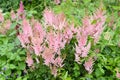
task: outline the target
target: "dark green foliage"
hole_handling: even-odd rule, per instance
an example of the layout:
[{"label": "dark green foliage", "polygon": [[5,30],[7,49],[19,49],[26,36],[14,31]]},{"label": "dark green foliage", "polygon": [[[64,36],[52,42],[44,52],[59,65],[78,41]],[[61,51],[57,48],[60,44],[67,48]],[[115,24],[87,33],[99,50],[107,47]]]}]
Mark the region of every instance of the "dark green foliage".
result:
[{"label": "dark green foliage", "polygon": [[19,8],[19,4],[20,0],[0,0],[0,8],[4,11],[2,12],[6,12],[11,11],[11,9],[15,10]]},{"label": "dark green foliage", "polygon": [[23,0],[24,5],[26,10],[28,11],[32,11],[30,12],[35,11],[34,13],[34,17],[38,19],[40,19],[42,17],[42,13],[45,8],[45,7],[50,6],[52,6],[52,1],[50,0]]},{"label": "dark green foliage", "polygon": [[37,64],[36,67],[35,71],[33,68],[33,70],[28,72],[29,74],[29,79],[27,80],[52,80],[52,77],[54,80],[53,75],[52,76],[49,68],[49,67],[46,66],[42,64]]},{"label": "dark green foliage", "polygon": [[4,12],[10,12],[12,10],[16,10],[20,7],[19,6],[20,1],[24,1],[23,2],[25,10],[32,14],[34,14],[34,17],[38,19],[40,19],[42,17],[42,13],[45,8],[45,7],[50,6],[51,6],[54,4],[50,1],[52,0],[0,0],[0,7],[3,11]]}]

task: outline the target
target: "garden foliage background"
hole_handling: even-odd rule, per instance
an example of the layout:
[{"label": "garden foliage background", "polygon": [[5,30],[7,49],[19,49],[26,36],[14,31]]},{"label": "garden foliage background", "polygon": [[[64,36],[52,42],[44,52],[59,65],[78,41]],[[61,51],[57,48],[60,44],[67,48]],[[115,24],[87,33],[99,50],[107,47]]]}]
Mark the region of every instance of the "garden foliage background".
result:
[{"label": "garden foliage background", "polygon": [[[120,23],[120,0],[22,0],[24,7],[24,13],[18,11],[22,11],[19,5],[20,5],[20,0],[0,0],[0,80],[119,80],[120,78]],[[52,74],[51,72],[54,68],[50,66],[54,66],[54,63],[50,63],[49,65],[45,64],[45,57],[41,55],[36,55],[36,54],[33,49],[28,49],[35,44],[31,43],[24,43],[28,46],[26,47],[22,46],[22,42],[19,37],[20,33],[24,32],[24,29],[21,27],[24,27],[24,22],[29,25],[33,25],[35,24],[40,25],[36,22],[36,23],[32,22],[33,16],[35,21],[38,21],[41,23],[43,30],[45,29],[46,30],[46,34],[49,35],[50,30],[55,33],[59,33],[59,30],[51,30],[53,25],[46,25],[47,23],[47,18],[45,18],[45,12],[49,13],[52,12],[59,18],[59,14],[63,13],[65,17],[67,23],[68,29],[65,34],[63,34],[64,30],[64,27],[60,34],[64,35],[68,34],[68,42],[65,44],[64,48],[60,48],[60,55],[55,55],[55,59],[58,56],[62,57],[62,60],[60,60],[60,63],[64,65],[58,67],[57,68],[57,73]],[[94,44],[94,39],[89,35],[86,41],[87,41],[85,45],[86,47],[90,42],[91,44],[91,48],[89,49],[87,57],[80,57],[79,61],[75,61],[75,54],[77,53],[76,46],[79,42],[80,41],[76,38],[76,34],[80,32],[75,30],[78,29],[84,26],[82,25],[88,24],[84,22],[84,18],[87,23],[87,20],[91,20],[90,24],[92,25],[97,24],[97,20],[87,18],[96,14],[97,10],[99,11],[99,9],[102,9],[101,13],[104,12],[103,16],[100,17],[100,18],[104,16],[106,18],[103,23],[105,23],[101,26],[105,28],[101,32],[100,37],[98,42]],[[72,32],[68,33],[67,32],[71,30],[76,31],[76,32],[70,39],[69,37]],[[48,41],[47,43],[47,38],[48,37],[44,36],[46,41],[46,45],[49,46],[49,38]],[[12,12],[10,11],[14,11],[16,14],[15,16],[11,16]],[[31,56],[33,61],[27,62],[27,61]],[[87,66],[89,67],[87,68],[86,69],[85,63],[87,63],[88,62]],[[83,44],[85,39],[83,37]],[[74,23],[74,29],[72,26]],[[3,17],[4,15],[4,21],[3,19],[2,15]],[[49,24],[49,20],[48,19],[48,24]],[[98,16],[100,15],[95,15]],[[58,66],[58,62],[57,65]]]}]

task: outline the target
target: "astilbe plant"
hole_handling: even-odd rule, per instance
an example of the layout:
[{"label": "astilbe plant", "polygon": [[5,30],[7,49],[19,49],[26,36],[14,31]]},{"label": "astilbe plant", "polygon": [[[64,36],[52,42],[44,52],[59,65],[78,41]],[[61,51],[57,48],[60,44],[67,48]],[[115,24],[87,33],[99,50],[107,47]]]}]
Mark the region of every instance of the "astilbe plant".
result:
[{"label": "astilbe plant", "polygon": [[[64,13],[56,14],[50,9],[45,9],[44,13],[43,14],[43,18],[44,20],[42,24],[38,21],[33,18],[32,18],[29,20],[26,18],[23,4],[21,1],[20,6],[16,14],[14,11],[11,11],[11,21],[21,21],[22,23],[17,24],[15,28],[17,31],[17,36],[21,43],[22,47],[26,49],[27,51],[26,63],[27,63],[29,67],[36,67],[33,65],[36,59],[37,64],[39,61],[38,57],[40,57],[41,55],[44,60],[44,64],[50,67],[51,71],[51,73],[55,76],[57,76],[58,68],[65,66],[63,62],[65,58],[61,53],[61,49],[64,49],[65,45],[68,44],[75,34],[76,34],[77,44],[75,42],[75,61],[79,64],[81,63],[80,59],[82,58],[89,57],[89,58],[84,64],[85,69],[90,73],[92,72],[93,62],[94,64],[94,60],[93,58],[88,56],[89,51],[92,43],[89,40],[88,42],[88,38],[90,35],[93,39],[95,45],[99,40],[99,38],[104,28],[103,26],[105,22],[105,19],[104,12],[101,8],[96,11],[93,16],[88,16],[83,19],[83,23],[82,27],[76,28],[75,29],[74,24],[69,24],[66,19]],[[7,23],[5,26],[5,31],[7,31],[9,29],[10,25],[11,22],[9,20],[5,21],[3,16],[1,12],[0,14],[0,21],[3,22]],[[35,60],[31,56],[35,54],[36,56]]]},{"label": "astilbe plant", "polygon": [[[72,38],[74,33],[76,33],[76,37],[78,42],[79,43],[74,45],[76,45],[75,61],[79,63],[80,65],[80,60],[81,56],[83,58],[88,56],[88,53],[91,47],[91,43],[92,42],[88,41],[88,36],[90,36],[94,39],[94,43],[98,43],[97,42],[99,39],[100,35],[105,27],[103,27],[105,20],[104,11],[103,13],[102,9],[98,9],[96,13],[92,16],[88,16],[83,19],[83,26],[78,28],[80,29],[74,28],[74,25],[69,25],[67,22],[65,17],[63,13],[59,14],[54,14],[53,10],[45,9],[43,16],[44,16],[44,21],[42,25],[38,21],[33,18],[30,24],[30,21],[25,18],[23,18],[21,26],[22,31],[18,36],[19,39],[23,47],[27,49],[27,57],[26,61],[28,64],[28,66],[32,66],[34,62],[33,61],[31,55],[33,52],[33,50],[37,57],[38,56],[42,56],[42,57],[44,60],[44,64],[50,67],[51,71],[51,73],[55,76],[57,76],[57,71],[59,67],[63,67],[64,64],[63,63],[65,56],[64,58],[61,54],[61,49],[63,49],[64,48],[66,43],[70,43],[69,42]],[[92,71],[92,66],[94,61],[91,57],[89,60],[84,63],[85,68],[90,74]],[[36,57],[38,63],[39,62],[37,58]],[[95,22],[95,23],[92,22],[96,21]],[[44,27],[41,26],[43,25]],[[21,7],[20,9],[22,9]]]},{"label": "astilbe plant", "polygon": [[[91,36],[93,38],[94,42],[95,45],[99,40],[101,33],[103,32],[105,20],[105,15],[103,14],[105,14],[103,10],[101,9],[103,8],[99,8],[94,14],[93,16],[85,16],[87,17],[83,18],[82,23],[83,23],[82,27],[81,27],[78,29],[76,37],[77,39],[78,44],[76,44],[76,50],[75,57],[75,61],[80,64],[80,58],[88,57],[88,54],[91,47],[91,43],[92,42],[88,41],[88,37]],[[94,60],[90,58],[87,63],[86,61],[84,64],[85,69],[90,73],[92,72],[92,65],[94,61],[92,61]]]},{"label": "astilbe plant", "polygon": [[[72,27],[74,30],[74,26],[72,24],[72,26],[68,24],[63,13],[55,15],[52,10],[50,10],[46,9],[44,12],[44,24],[43,22],[44,29],[42,26],[38,21],[33,18],[32,17],[31,21],[27,20],[24,16],[24,18],[22,18],[22,23],[20,29],[23,31],[19,31],[18,38],[20,40],[22,47],[26,48],[27,50],[27,57],[26,61],[28,65],[29,66],[33,66],[34,61],[32,59],[32,53],[35,53],[36,56],[42,56],[42,57],[44,60],[44,64],[50,67],[51,71],[51,72],[55,77],[57,74],[57,68],[61,67],[65,64],[63,64],[64,57],[62,57],[60,50],[64,48],[66,43],[69,43],[73,35]],[[36,57],[36,61],[39,62],[39,61]]]},{"label": "astilbe plant", "polygon": [[[97,42],[99,39],[100,35],[105,27],[103,27],[105,20],[104,11],[103,13],[102,9],[98,9],[96,13],[92,16],[88,16],[83,19],[83,23],[82,27],[79,27],[79,29],[75,28],[73,24],[69,25],[63,13],[59,14],[53,14],[55,13],[51,10],[47,9],[45,10],[43,15],[44,17],[43,27],[41,26],[43,25],[33,18],[31,20],[27,20],[25,17],[24,7],[23,6],[22,2],[20,3],[20,7],[18,10],[16,15],[14,11],[11,11],[11,21],[9,20],[4,21],[4,18],[1,12],[0,15],[0,20],[2,23],[3,28],[1,28],[1,33],[5,34],[8,29],[10,28],[11,22],[17,20],[17,21],[22,20],[22,23],[18,26],[17,24],[16,29],[18,32],[17,36],[21,43],[22,47],[26,48],[27,49],[27,53],[26,62],[30,68],[30,66],[33,66],[34,61],[32,55],[34,52],[37,57],[36,57],[37,64],[39,61],[37,58],[38,56],[42,56],[42,57],[44,60],[44,64],[50,67],[51,71],[51,73],[55,76],[57,76],[57,71],[59,67],[63,67],[64,65],[63,60],[64,62],[65,56],[64,58],[62,54],[61,56],[61,49],[63,49],[64,48],[66,43],[69,43],[75,33],[76,33],[76,38],[78,42],[79,43],[74,45],[76,45],[75,51],[76,49],[75,57],[75,61],[79,63],[80,65],[80,60],[81,56],[83,58],[88,56],[88,53],[91,47],[91,43],[92,42],[88,41],[88,36],[90,36],[94,39],[94,43],[98,43]],[[87,62],[86,60],[84,64],[86,70],[90,73],[92,72],[92,68],[93,62],[94,62],[92,58],[89,58]],[[95,21],[95,23],[92,22]],[[18,30],[19,29],[21,30]]]},{"label": "astilbe plant", "polygon": [[[66,43],[70,43],[69,42],[72,38],[73,34],[72,27],[74,30],[74,26],[72,24],[72,26],[68,24],[65,17],[63,13],[55,15],[52,10],[50,10],[46,9],[44,13],[45,24],[43,24],[47,27],[45,28],[50,28],[50,29],[47,33],[48,35],[46,36],[49,49],[53,51],[49,52],[51,51],[48,52],[52,54],[51,57],[50,57],[47,55],[45,56],[48,56],[48,61],[49,61],[51,60],[48,65],[50,65],[53,74],[56,76],[57,72],[57,67],[61,67],[65,64],[63,64],[64,56],[62,59],[60,50],[64,48]],[[49,60],[49,58],[52,58],[52,59]],[[53,63],[54,65],[52,68]],[[57,57],[54,56],[57,55]],[[52,65],[50,64],[51,62],[52,64]],[[44,52],[43,54],[45,55]],[[47,59],[46,57],[46,59],[45,62]]]}]

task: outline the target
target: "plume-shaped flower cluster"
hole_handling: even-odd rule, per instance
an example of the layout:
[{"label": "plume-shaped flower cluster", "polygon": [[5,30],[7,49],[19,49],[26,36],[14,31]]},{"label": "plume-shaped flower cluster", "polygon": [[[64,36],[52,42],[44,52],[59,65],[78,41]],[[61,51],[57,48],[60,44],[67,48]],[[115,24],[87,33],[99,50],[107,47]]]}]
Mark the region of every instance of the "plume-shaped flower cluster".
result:
[{"label": "plume-shaped flower cluster", "polygon": [[3,22],[4,21],[4,17],[1,11],[0,14],[0,22]]},{"label": "plume-shaped flower cluster", "polygon": [[25,18],[24,9],[23,2],[21,1],[19,6],[20,6],[17,12],[17,15],[18,19],[22,19]]},{"label": "plume-shaped flower cluster", "polygon": [[[88,41],[88,36],[91,36],[93,39],[95,44],[96,43],[100,40],[99,39],[101,34],[104,28],[104,26],[103,28],[105,22],[105,18],[103,10],[101,8],[99,9],[95,12],[93,16],[88,16],[84,18],[82,22],[83,22],[83,23],[82,27],[79,28],[77,32],[76,39],[77,37],[78,44],[76,44],[76,50],[75,57],[75,61],[79,63],[80,65],[80,57],[87,57],[89,51],[91,47],[91,43],[92,42]],[[91,72],[91,68],[87,68],[89,67],[89,65],[85,65],[86,63],[87,64],[86,62],[84,65],[85,67],[85,69],[89,72]],[[92,61],[91,64],[92,66]]]},{"label": "plume-shaped flower cluster", "polygon": [[86,70],[90,73],[92,73],[93,64],[94,62],[92,58],[88,58],[90,59],[87,61],[85,61],[84,66]]},{"label": "plume-shaped flower cluster", "polygon": [[83,26],[85,34],[89,35],[93,38],[95,43],[97,43],[99,40],[99,38],[102,32],[103,32],[104,26],[103,26],[105,22],[106,18],[104,14],[105,14],[105,13],[102,8],[98,8],[100,9],[97,9],[93,16],[88,16],[83,19]]},{"label": "plume-shaped flower cluster", "polygon": [[5,34],[6,34],[6,33],[10,28],[11,24],[11,20],[9,19],[5,20],[2,12],[0,12],[0,33]]}]

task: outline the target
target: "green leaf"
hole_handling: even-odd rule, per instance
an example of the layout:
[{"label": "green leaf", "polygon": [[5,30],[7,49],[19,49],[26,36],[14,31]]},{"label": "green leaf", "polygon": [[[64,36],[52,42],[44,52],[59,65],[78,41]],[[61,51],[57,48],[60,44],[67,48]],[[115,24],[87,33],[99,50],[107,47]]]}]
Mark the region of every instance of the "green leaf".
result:
[{"label": "green leaf", "polygon": [[17,70],[17,74],[20,75],[21,75],[21,70]]},{"label": "green leaf", "polygon": [[11,69],[15,69],[17,67],[15,65],[11,64],[10,64],[9,68]]},{"label": "green leaf", "polygon": [[11,71],[12,70],[9,69],[5,70],[5,74],[8,75],[12,74],[11,73]]},{"label": "green leaf", "polygon": [[15,41],[16,45],[20,45],[20,42],[18,38],[16,38]]},{"label": "green leaf", "polygon": [[0,33],[0,37],[5,37],[5,35],[1,34]]},{"label": "green leaf", "polygon": [[23,80],[27,80],[27,77],[26,77],[24,78],[23,79]]},{"label": "green leaf", "polygon": [[83,0],[84,4],[87,4],[91,2],[91,0]]},{"label": "green leaf", "polygon": [[71,77],[67,77],[66,80],[72,80]]},{"label": "green leaf", "polygon": [[13,29],[16,27],[17,23],[16,21],[15,23],[11,24],[10,28]]},{"label": "green leaf", "polygon": [[22,80],[22,77],[19,77],[15,80]]},{"label": "green leaf", "polygon": [[21,61],[21,57],[18,55],[17,54],[15,61]]},{"label": "green leaf", "polygon": [[66,79],[68,75],[68,70],[63,77],[64,80],[66,80]]},{"label": "green leaf", "polygon": [[8,45],[8,38],[5,38],[3,43],[6,45],[7,43]]},{"label": "green leaf", "polygon": [[6,80],[5,77],[4,77],[0,75],[0,80]]},{"label": "green leaf", "polygon": [[116,10],[120,10],[120,6],[112,6],[112,8]]},{"label": "green leaf", "polygon": [[105,73],[101,72],[100,68],[98,68],[95,70],[95,74],[98,78],[99,77],[103,75]]},{"label": "green leaf", "polygon": [[74,71],[75,70],[79,70],[79,65],[75,63]]},{"label": "green leaf", "polygon": [[10,59],[11,60],[15,60],[16,56],[15,54],[11,54]]},{"label": "green leaf", "polygon": [[0,58],[0,66],[2,66],[6,64],[6,58],[7,57],[3,56],[1,57]]},{"label": "green leaf", "polygon": [[20,62],[19,64],[18,62],[18,67],[20,70],[24,70],[26,66],[24,62]]},{"label": "green leaf", "polygon": [[15,30],[8,35],[11,36],[12,36],[16,34],[16,30]]}]

